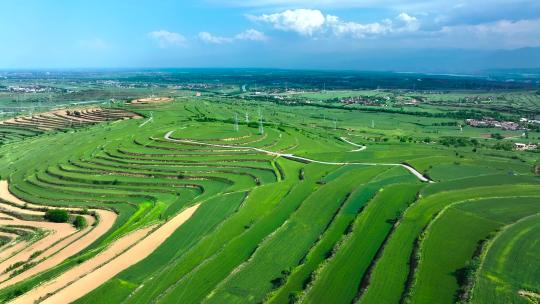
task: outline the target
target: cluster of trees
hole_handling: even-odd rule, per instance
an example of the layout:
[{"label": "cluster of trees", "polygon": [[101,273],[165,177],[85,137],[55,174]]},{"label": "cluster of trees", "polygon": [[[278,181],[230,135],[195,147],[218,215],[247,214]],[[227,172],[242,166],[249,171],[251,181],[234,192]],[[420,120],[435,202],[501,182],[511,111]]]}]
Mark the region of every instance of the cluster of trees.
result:
[{"label": "cluster of trees", "polygon": [[508,151],[512,151],[514,148],[514,144],[511,142],[507,141],[505,142],[497,142],[493,147],[494,149]]},{"label": "cluster of trees", "polygon": [[[50,209],[45,212],[44,218],[48,221],[56,223],[66,223],[70,221],[70,216],[68,212],[68,211],[60,209]],[[77,229],[83,229],[87,227],[87,222],[85,218],[81,215],[77,215],[74,219],[72,223]]]},{"label": "cluster of trees", "polygon": [[439,139],[439,143],[446,146],[462,147],[469,146],[478,146],[479,144],[478,140],[473,138],[474,139],[470,139],[465,137],[458,137],[444,136],[446,137],[442,137]]},{"label": "cluster of trees", "polygon": [[357,110],[369,112],[374,112],[409,115],[434,118],[447,118],[463,120],[464,119],[482,119],[487,116],[491,117],[497,120],[513,120],[513,117],[509,117],[499,112],[489,112],[471,109],[463,110],[440,112],[432,113],[434,112],[414,111],[403,110],[403,108],[397,109],[381,107],[363,108],[353,108],[339,105],[322,103],[308,103],[301,101],[288,105],[303,106],[311,106],[325,108],[345,110],[350,111]]},{"label": "cluster of trees", "polygon": [[414,141],[413,137],[403,136],[397,136],[397,138],[400,142],[404,143],[405,142],[412,142]]},{"label": "cluster of trees", "polygon": [[65,223],[69,221],[69,214],[66,210],[56,209],[51,209],[47,211],[46,212],[44,216],[45,219],[51,222],[60,223]]},{"label": "cluster of trees", "polygon": [[432,126],[458,126],[458,122],[456,121],[453,121],[449,122],[444,122],[436,123],[432,123]]}]

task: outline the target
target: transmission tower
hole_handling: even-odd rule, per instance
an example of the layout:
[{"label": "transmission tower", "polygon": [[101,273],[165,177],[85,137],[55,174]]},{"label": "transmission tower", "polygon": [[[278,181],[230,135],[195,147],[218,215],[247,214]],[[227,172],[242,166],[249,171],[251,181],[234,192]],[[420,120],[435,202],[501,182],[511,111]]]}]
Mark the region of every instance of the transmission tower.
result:
[{"label": "transmission tower", "polygon": [[234,129],[237,133],[239,131],[238,120],[238,115],[239,114],[235,113],[234,121],[235,119],[234,127]]},{"label": "transmission tower", "polygon": [[261,115],[259,122],[259,132],[262,136],[264,133],[264,129],[263,118]]}]

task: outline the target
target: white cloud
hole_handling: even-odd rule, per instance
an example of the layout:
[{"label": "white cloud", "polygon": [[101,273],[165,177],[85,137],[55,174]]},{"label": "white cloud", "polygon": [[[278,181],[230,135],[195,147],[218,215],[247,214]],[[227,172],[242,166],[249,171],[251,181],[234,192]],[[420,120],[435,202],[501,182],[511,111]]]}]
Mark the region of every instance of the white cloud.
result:
[{"label": "white cloud", "polygon": [[322,29],[326,21],[325,17],[320,10],[304,9],[297,9],[293,10],[287,10],[280,13],[270,14],[266,14],[259,16],[248,15],[248,18],[254,21],[262,22],[271,24],[274,28],[286,31],[293,31],[305,36],[311,36],[316,32]]},{"label": "white cloud", "polygon": [[526,12],[532,8],[538,8],[538,0],[521,0],[517,1],[501,0],[461,0],[457,1],[439,0],[409,0],[405,1],[401,0],[203,0],[212,4],[236,7],[244,7],[274,9],[292,9],[300,7],[306,8],[329,9],[351,9],[366,8],[371,9],[375,8],[390,11],[439,12],[440,13],[465,7],[477,9],[479,8],[478,12],[494,9],[499,9],[506,6],[515,6]]},{"label": "white cloud", "polygon": [[529,20],[522,20],[516,21],[502,20],[494,22],[472,25],[445,26],[439,31],[432,33],[432,36],[437,37],[437,44],[441,46],[447,46],[460,45],[464,48],[489,48],[494,49],[501,48],[506,49],[528,47],[536,47],[540,46],[540,35],[537,34],[540,27],[540,19],[531,19]]},{"label": "white cloud", "polygon": [[416,17],[408,15],[407,13],[400,13],[396,18],[396,20],[401,22],[397,30],[399,31],[412,32],[419,30],[420,26],[420,22],[419,21]]},{"label": "white cloud", "polygon": [[229,43],[233,41],[233,39],[231,38],[225,37],[215,36],[208,32],[200,32],[198,35],[199,39],[204,42],[209,43],[216,44],[220,44]]},{"label": "white cloud", "polygon": [[339,36],[344,35],[350,35],[356,38],[363,38],[369,36],[384,35],[394,33],[414,32],[418,31],[420,27],[420,23],[417,18],[404,13],[400,13],[394,20],[387,19],[377,22],[364,24],[352,22],[343,22],[338,17],[330,15],[327,16],[327,25],[333,32],[335,34]]},{"label": "white cloud", "polygon": [[334,34],[338,36],[349,35],[356,38],[362,38],[367,36],[378,35],[382,35],[387,34],[393,31],[393,24],[391,20],[387,19],[380,22],[370,23],[366,24],[362,24],[353,22],[345,22],[340,20],[339,17],[329,15],[327,18],[327,26]]},{"label": "white cloud", "polygon": [[253,29],[249,29],[245,31],[238,34],[233,37],[226,37],[216,36],[208,32],[199,32],[198,36],[200,40],[206,43],[215,44],[220,44],[231,43],[238,40],[251,41],[265,41],[269,38],[263,33]]},{"label": "white cloud", "polygon": [[249,29],[245,31],[236,35],[235,39],[239,40],[256,41],[264,41],[268,40],[268,37],[263,33],[254,29]]},{"label": "white cloud", "polygon": [[420,27],[420,23],[418,19],[405,13],[399,14],[394,20],[386,19],[379,22],[369,23],[363,24],[354,22],[342,21],[339,17],[331,15],[324,15],[320,10],[302,9],[288,10],[283,12],[274,14],[257,16],[248,15],[251,20],[271,24],[274,28],[285,31],[293,31],[304,36],[312,36],[318,33],[323,33],[330,32],[337,36],[349,35],[356,38],[362,38],[367,36],[384,35],[392,33],[411,32],[417,31]]},{"label": "white cloud", "polygon": [[185,44],[187,40],[184,36],[178,33],[166,31],[167,30],[161,30],[157,31],[154,31],[150,33],[149,34],[150,37],[156,41],[161,48],[165,48],[171,46],[180,46]]}]

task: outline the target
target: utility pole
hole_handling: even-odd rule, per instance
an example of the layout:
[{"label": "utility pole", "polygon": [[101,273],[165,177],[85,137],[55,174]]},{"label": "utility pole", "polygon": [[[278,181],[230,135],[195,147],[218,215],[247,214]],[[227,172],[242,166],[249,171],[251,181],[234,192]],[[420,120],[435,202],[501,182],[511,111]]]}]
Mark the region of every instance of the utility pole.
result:
[{"label": "utility pole", "polygon": [[249,124],[249,115],[247,111],[245,114],[245,120],[246,124]]},{"label": "utility pole", "polygon": [[239,131],[238,120],[238,115],[239,114],[235,113],[234,121],[235,119],[234,127],[234,129],[237,133]]},{"label": "utility pole", "polygon": [[372,125],[371,126],[374,130],[375,126],[375,123],[373,119],[372,121]]}]

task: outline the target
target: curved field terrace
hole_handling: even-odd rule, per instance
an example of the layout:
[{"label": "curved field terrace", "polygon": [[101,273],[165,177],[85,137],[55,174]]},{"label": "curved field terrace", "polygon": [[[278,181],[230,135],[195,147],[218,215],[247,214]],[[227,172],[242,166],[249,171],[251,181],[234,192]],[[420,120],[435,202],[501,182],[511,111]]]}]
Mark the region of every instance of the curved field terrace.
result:
[{"label": "curved field terrace", "polygon": [[[539,298],[540,190],[538,152],[513,149],[525,130],[496,130],[465,125],[471,113],[433,101],[414,108],[362,106],[337,102],[345,97],[399,101],[414,98],[405,91],[349,91],[289,94],[264,86],[257,95],[244,84],[244,91],[233,90],[221,83],[195,95],[195,89],[151,85],[158,97],[131,97],[86,108],[67,108],[7,118],[0,123],[0,303],[429,303],[537,303]],[[526,132],[531,145],[540,135],[537,129],[529,126]],[[441,91],[438,96],[452,101],[452,95]],[[485,132],[502,135],[483,139]],[[479,106],[474,115],[490,110]],[[135,85],[134,93],[147,90]],[[514,112],[502,113],[511,118]]]}]

